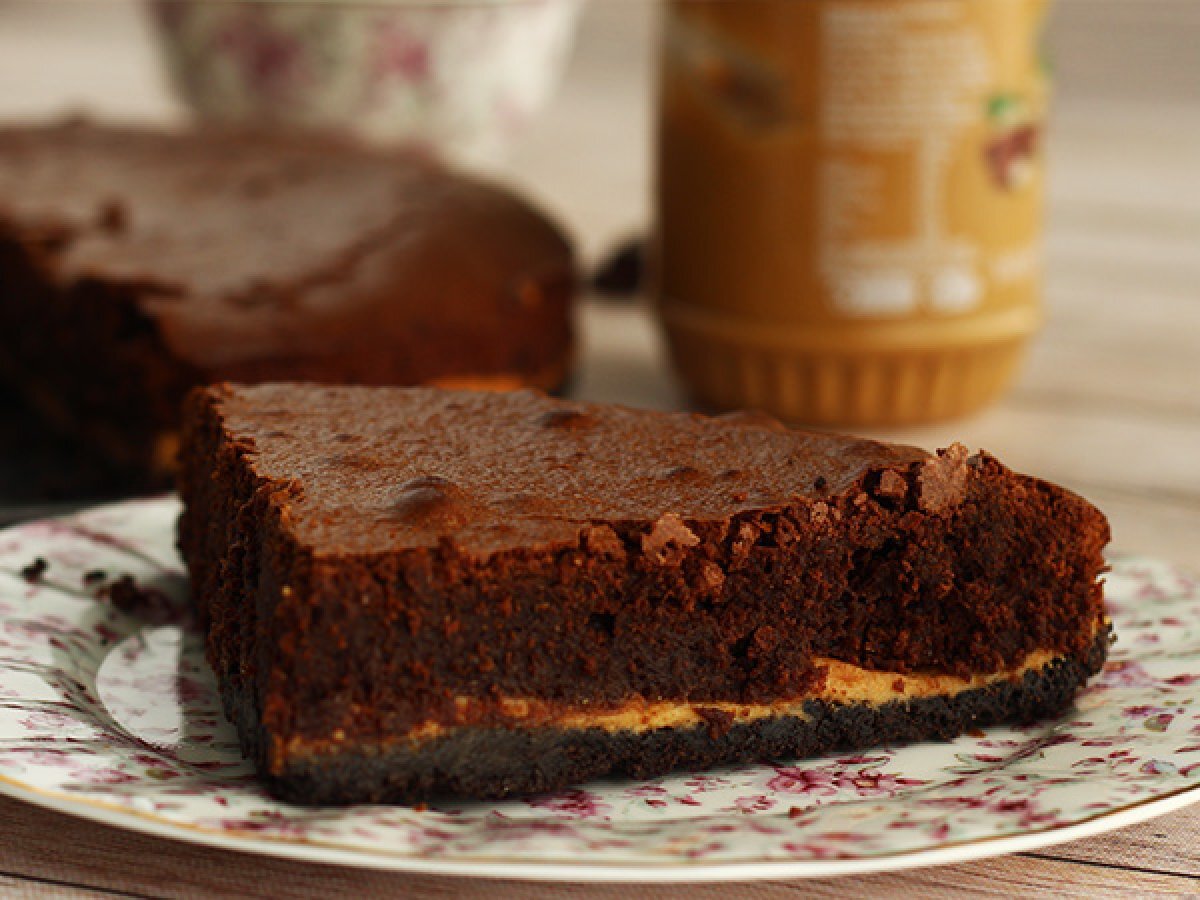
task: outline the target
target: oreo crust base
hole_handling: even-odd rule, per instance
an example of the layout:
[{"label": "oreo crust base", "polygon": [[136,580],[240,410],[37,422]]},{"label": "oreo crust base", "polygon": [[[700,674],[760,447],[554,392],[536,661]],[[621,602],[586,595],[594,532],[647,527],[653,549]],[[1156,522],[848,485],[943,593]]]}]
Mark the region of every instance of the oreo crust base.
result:
[{"label": "oreo crust base", "polygon": [[[642,732],[589,729],[550,729],[463,728],[414,748],[406,746],[384,752],[349,747],[337,753],[308,756],[292,753],[285,773],[265,776],[266,787],[280,800],[305,805],[338,805],[362,803],[405,803],[450,798],[494,799],[556,790],[603,776],[655,777],[669,772],[845,752],[931,740],[949,740],[968,730],[1003,723],[1026,723],[1057,715],[1070,706],[1078,689],[1104,665],[1110,640],[1108,629],[1101,631],[1086,659],[1062,658],[1020,677],[952,695],[870,705],[808,701],[804,717],[778,716],[725,727],[718,721],[685,729],[663,728]],[[262,766],[263,737],[246,705],[227,693],[224,700],[231,718],[241,723],[244,752]]]}]

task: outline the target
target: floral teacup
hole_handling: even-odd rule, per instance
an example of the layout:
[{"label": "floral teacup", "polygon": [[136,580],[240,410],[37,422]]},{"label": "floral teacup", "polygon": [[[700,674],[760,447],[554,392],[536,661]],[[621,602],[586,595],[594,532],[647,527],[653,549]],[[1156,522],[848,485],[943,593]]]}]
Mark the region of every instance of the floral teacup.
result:
[{"label": "floral teacup", "polygon": [[548,100],[564,67],[583,0],[374,0],[362,3],[337,0],[152,0],[150,5],[170,79],[185,102],[201,121],[343,130],[375,142],[417,145],[438,154],[478,161],[497,158]]}]

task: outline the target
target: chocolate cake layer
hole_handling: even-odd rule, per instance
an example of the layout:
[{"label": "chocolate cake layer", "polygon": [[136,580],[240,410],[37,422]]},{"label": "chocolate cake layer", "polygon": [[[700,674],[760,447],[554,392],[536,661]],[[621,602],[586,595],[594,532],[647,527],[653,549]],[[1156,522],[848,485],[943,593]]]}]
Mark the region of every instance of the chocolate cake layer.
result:
[{"label": "chocolate cake layer", "polygon": [[[555,734],[578,731],[580,709],[602,718],[637,703],[709,708],[720,722],[736,704],[772,708],[772,715],[738,723],[752,729],[810,697],[833,703],[841,666],[902,682],[938,677],[1017,676],[1032,658],[1088,666],[1104,618],[1098,576],[1109,529],[1102,515],[1078,496],[955,446],[938,454],[833,435],[792,431],[768,419],[667,414],[560,402],[529,392],[500,395],[418,389],[363,389],[267,384],[251,388],[220,386],[192,394],[187,409],[180,544],[192,576],[194,600],[208,631],[208,653],[244,739],[264,774],[278,779],[357,756],[397,759],[426,739],[545,726]],[[366,774],[354,797],[385,789]],[[841,705],[893,703],[864,695]],[[694,731],[696,723],[676,718],[670,726]],[[904,702],[940,698],[951,686]],[[394,772],[386,784],[410,783]]]},{"label": "chocolate cake layer", "polygon": [[526,202],[505,191],[412,158],[374,152],[333,140],[241,132],[176,133],[74,124],[0,128],[0,374],[60,429],[84,436],[97,451],[127,466],[159,471],[173,467],[181,402],[189,387],[213,381],[286,379],[332,383],[413,384],[437,381],[495,387],[558,387],[567,375],[571,353],[570,301],[576,284],[572,251],[557,228]]}]

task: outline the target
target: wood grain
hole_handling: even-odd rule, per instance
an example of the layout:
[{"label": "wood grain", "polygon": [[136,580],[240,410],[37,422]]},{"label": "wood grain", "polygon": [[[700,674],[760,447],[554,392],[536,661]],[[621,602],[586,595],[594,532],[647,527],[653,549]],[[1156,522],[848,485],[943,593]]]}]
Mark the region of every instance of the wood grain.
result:
[{"label": "wood grain", "polygon": [[49,898],[71,898],[75,900],[82,898],[97,898],[130,897],[137,896],[131,894],[82,888],[76,885],[29,877],[12,877],[0,875],[0,895],[11,900],[25,900],[32,897],[41,900]]},{"label": "wood grain", "polygon": [[[1068,844],[1040,853],[1006,857],[953,866],[848,879],[818,879],[789,882],[758,882],[736,885],[585,886],[496,880],[483,882],[306,864],[217,850],[125,832],[0,798],[0,820],[6,823],[0,849],[0,878],[38,878],[49,884],[72,884],[119,894],[177,898],[212,896],[266,900],[343,894],[348,896],[436,898],[484,894],[492,900],[523,898],[625,900],[630,896],[695,900],[742,897],[758,900],[790,900],[801,897],[842,897],[852,885],[854,896],[1019,896],[1034,887],[1060,888],[1047,896],[1126,896],[1134,887],[1139,895],[1177,895],[1200,891],[1195,837],[1200,831],[1200,806],[1102,838]],[[1179,854],[1175,836],[1189,843],[1190,853]]]},{"label": "wood grain", "polygon": [[[1117,867],[1200,878],[1200,809],[1195,806],[1178,814],[1159,818],[1084,841],[1080,841],[1025,855],[1036,858],[1056,858],[1111,867]],[[1200,893],[1200,883],[1193,889]]]}]

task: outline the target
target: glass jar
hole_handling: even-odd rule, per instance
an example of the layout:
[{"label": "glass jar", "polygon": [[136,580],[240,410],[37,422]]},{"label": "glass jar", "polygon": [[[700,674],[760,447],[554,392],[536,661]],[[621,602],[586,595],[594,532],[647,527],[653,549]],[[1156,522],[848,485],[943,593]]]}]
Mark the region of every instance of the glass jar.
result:
[{"label": "glass jar", "polygon": [[661,68],[657,258],[659,310],[676,368],[698,400],[720,408],[757,407],[793,421],[827,424],[878,425],[929,421],[966,413],[991,401],[1010,382],[1027,340],[1040,324],[1041,233],[1044,174],[1040,143],[1048,89],[1037,46],[1047,0],[671,0],[667,8]]}]

